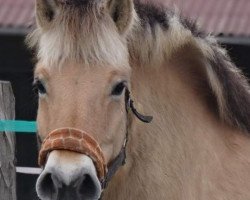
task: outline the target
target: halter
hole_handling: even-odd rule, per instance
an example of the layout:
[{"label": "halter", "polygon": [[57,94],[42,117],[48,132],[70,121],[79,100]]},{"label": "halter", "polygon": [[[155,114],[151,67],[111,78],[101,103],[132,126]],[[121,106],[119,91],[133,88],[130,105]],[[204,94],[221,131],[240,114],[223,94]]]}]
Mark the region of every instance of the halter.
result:
[{"label": "halter", "polygon": [[[119,154],[116,157],[108,166],[108,171],[104,180],[102,183],[102,188],[105,189],[112,178],[117,171],[120,167],[126,164],[126,150],[128,139],[129,134],[128,130],[129,124],[127,119],[127,121],[126,136],[121,150]],[[151,116],[146,116],[141,114],[136,110],[134,106],[134,101],[131,99],[130,92],[126,87],[125,95],[126,111],[128,116],[128,114],[130,109],[136,117],[140,120],[145,123],[150,123],[153,119],[153,117]]]},{"label": "halter", "polygon": [[[101,184],[103,190],[106,188],[109,182],[117,171],[121,166],[125,165],[126,161],[126,150],[128,139],[129,131],[128,133],[129,124],[127,119],[127,127],[126,134],[123,145],[119,154],[106,166],[106,165],[103,153],[98,143],[94,138],[84,131],[72,128],[63,128],[55,130],[48,134],[48,135],[42,143],[41,149],[39,153],[39,158],[38,162],[39,166],[44,166],[49,153],[54,150],[67,150],[75,152],[84,154],[88,156],[92,159],[97,171],[97,175]],[[139,113],[134,106],[134,103],[130,96],[130,92],[126,87],[125,96],[125,103],[127,116],[130,110],[140,120],[145,123],[150,123],[154,117],[150,116],[146,116]]]}]

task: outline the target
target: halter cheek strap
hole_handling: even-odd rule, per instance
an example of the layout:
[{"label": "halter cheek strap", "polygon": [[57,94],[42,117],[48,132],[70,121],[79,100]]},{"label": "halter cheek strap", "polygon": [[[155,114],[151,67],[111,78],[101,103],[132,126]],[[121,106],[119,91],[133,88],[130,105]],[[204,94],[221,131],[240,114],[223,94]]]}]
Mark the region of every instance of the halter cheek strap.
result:
[{"label": "halter cheek strap", "polygon": [[[112,178],[120,167],[126,164],[126,150],[128,139],[129,134],[128,131],[129,127],[128,120],[128,116],[127,119],[127,123],[126,136],[124,142],[124,143],[120,152],[117,156],[108,166],[108,171],[104,180],[102,183],[102,188],[105,189]],[[127,116],[129,112],[130,109],[134,115],[140,120],[145,123],[150,123],[153,119],[153,117],[151,116],[146,116],[139,113],[134,106],[133,101],[131,98],[130,93],[130,92],[126,87],[125,96],[125,97]]]},{"label": "halter cheek strap", "polygon": [[108,169],[107,173],[105,177],[101,183],[102,187],[102,189],[105,189],[108,185],[108,184],[112,178],[121,166],[122,166],[126,164],[126,144],[124,144],[120,152],[114,160],[108,165]]}]

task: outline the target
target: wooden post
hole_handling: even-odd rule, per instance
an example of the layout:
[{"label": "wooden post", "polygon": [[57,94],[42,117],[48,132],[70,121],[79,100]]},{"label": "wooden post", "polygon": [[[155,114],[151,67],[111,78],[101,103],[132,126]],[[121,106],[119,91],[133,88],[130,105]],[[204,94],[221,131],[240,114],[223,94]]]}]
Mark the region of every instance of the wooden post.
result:
[{"label": "wooden post", "polygon": [[[0,132],[0,199],[3,200],[16,200],[16,178],[15,157],[15,136],[13,132]],[[9,82],[0,81],[0,120],[14,120],[15,118],[15,101],[11,85]]]}]

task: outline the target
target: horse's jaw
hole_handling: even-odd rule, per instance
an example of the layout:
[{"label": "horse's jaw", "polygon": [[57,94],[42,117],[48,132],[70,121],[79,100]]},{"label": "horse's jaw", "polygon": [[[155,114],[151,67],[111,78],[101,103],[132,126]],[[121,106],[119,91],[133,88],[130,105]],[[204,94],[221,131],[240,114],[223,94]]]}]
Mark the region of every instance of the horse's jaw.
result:
[{"label": "horse's jaw", "polygon": [[97,200],[100,198],[102,190],[101,185],[98,179],[95,167],[92,160],[88,156],[71,152],[63,151],[52,151],[49,156],[45,167],[43,171],[40,175],[37,181],[36,188],[38,196],[42,200],[58,200],[56,199],[65,200],[71,199],[78,200]]}]

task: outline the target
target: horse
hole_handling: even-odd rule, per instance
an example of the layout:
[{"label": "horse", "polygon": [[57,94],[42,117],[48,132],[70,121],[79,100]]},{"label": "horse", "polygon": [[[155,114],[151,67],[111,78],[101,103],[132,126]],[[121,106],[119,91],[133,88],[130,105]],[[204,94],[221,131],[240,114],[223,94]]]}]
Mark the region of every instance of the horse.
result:
[{"label": "horse", "polygon": [[38,92],[39,102],[37,117],[38,129],[38,139],[41,144],[39,163],[43,168],[36,185],[38,197],[42,200],[84,200],[118,200],[131,199],[143,200],[147,199],[200,200],[214,199],[241,200],[250,199],[250,134],[250,88],[246,78],[230,59],[225,49],[223,49],[214,37],[203,32],[197,23],[183,17],[178,11],[160,7],[152,3],[144,4],[137,0],[36,0],[36,27],[27,38],[28,44],[34,50],[37,61],[34,73],[34,85]]}]

